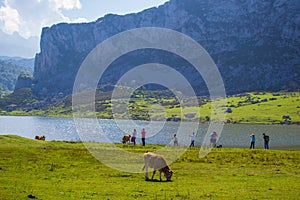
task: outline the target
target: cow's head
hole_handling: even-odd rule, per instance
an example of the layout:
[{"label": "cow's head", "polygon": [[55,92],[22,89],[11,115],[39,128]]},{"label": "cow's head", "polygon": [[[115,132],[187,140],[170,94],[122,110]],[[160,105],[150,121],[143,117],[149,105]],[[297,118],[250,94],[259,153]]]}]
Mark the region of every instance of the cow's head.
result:
[{"label": "cow's head", "polygon": [[171,181],[171,178],[173,174],[173,171],[170,169],[168,169],[164,171],[164,175],[167,180],[167,181]]}]

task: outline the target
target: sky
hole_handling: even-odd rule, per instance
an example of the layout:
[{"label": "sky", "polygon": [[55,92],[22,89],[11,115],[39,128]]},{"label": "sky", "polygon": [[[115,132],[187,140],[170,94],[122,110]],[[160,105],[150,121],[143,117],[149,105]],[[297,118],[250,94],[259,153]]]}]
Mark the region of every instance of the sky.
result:
[{"label": "sky", "polygon": [[0,0],[0,44],[1,48],[0,52],[0,56],[10,56],[33,57],[39,50],[39,38],[41,33],[42,27],[49,26],[62,22],[66,22],[70,23],[75,22],[87,22],[94,21],[108,13],[119,14],[121,15],[129,13],[138,12],[148,8],[164,4],[167,0]]}]

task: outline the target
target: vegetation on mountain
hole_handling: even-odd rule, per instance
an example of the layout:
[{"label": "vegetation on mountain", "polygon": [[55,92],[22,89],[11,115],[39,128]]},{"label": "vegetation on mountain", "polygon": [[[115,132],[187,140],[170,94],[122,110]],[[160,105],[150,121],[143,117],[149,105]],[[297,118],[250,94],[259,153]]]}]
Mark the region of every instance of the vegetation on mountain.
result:
[{"label": "vegetation on mountain", "polygon": [[[245,93],[237,95],[228,96],[225,100],[217,112],[226,113],[225,119],[219,119],[217,115],[212,115],[211,105],[212,101],[209,97],[198,97],[199,107],[194,106],[191,102],[189,107],[190,98],[184,98],[179,100],[174,97],[171,92],[165,91],[137,91],[132,95],[130,99],[125,99],[121,96],[117,99],[111,100],[111,92],[98,92],[96,96],[95,111],[96,117],[107,119],[112,118],[127,119],[127,118],[139,120],[161,120],[176,121],[181,119],[185,121],[199,121],[203,123],[211,121],[223,120],[227,123],[272,124],[300,124],[300,92],[283,92],[275,93],[259,92]],[[37,99],[29,88],[25,88],[5,98],[0,99],[0,105],[14,104],[18,105],[18,108],[10,111],[5,111],[5,107],[3,107],[2,115],[35,115],[44,116],[73,117],[72,104],[72,96],[65,97],[50,105],[44,106]],[[83,117],[91,117],[95,114],[91,111],[87,111],[82,114]],[[129,112],[129,116],[125,112],[119,112],[120,108],[124,108],[124,104]],[[118,111],[113,113],[112,106]],[[183,100],[186,106],[182,107]],[[217,99],[213,101],[221,101],[221,99]],[[32,107],[36,104],[36,108]]]},{"label": "vegetation on mountain", "polygon": [[[16,110],[20,110],[23,112],[29,111],[29,107],[30,108],[32,109],[32,105],[35,104],[39,104],[39,102],[34,94],[31,89],[32,88],[22,88],[20,89],[15,91],[15,92],[8,94],[1,98],[0,99],[0,109],[5,110],[8,112],[10,112]],[[4,110],[2,113],[6,113]],[[38,107],[35,108],[38,109]]]},{"label": "vegetation on mountain", "polygon": [[3,94],[7,94],[5,93],[11,92],[15,89],[15,85],[20,74],[27,74],[32,76],[33,72],[33,68],[25,67],[9,62],[5,61],[0,59],[0,92]]}]

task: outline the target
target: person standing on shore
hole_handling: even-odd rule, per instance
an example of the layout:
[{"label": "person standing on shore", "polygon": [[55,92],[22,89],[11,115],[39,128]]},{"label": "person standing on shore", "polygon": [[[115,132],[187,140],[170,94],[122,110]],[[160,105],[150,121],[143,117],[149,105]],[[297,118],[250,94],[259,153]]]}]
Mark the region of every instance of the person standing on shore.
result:
[{"label": "person standing on shore", "polygon": [[133,144],[136,145],[136,139],[137,133],[136,129],[134,129],[132,135],[131,142],[135,143]]},{"label": "person standing on shore", "polygon": [[216,146],[218,135],[215,131],[213,131],[210,136],[210,146],[211,148],[215,148]]},{"label": "person standing on shore", "polygon": [[253,132],[250,136],[251,141],[250,139],[251,143],[250,144],[250,149],[254,149],[255,147],[255,135]]},{"label": "person standing on shore", "polygon": [[173,137],[174,142],[174,146],[178,146],[178,139],[175,133]]},{"label": "person standing on shore", "polygon": [[269,149],[269,136],[264,133],[263,132],[264,145],[264,149]]},{"label": "person standing on shore", "polygon": [[141,132],[142,138],[142,145],[145,146],[145,144],[146,132],[144,128],[143,128]]},{"label": "person standing on shore", "polygon": [[191,142],[190,147],[194,147],[195,137],[195,133],[193,132],[194,133],[190,136],[191,138]]}]

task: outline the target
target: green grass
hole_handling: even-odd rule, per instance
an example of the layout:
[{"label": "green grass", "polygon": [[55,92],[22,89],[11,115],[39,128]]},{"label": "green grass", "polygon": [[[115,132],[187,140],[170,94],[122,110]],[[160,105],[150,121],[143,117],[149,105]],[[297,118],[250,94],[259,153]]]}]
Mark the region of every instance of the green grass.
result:
[{"label": "green grass", "polygon": [[[206,122],[206,115],[212,120],[221,120],[230,121],[230,123],[266,124],[278,124],[282,123],[291,124],[300,124],[300,92],[283,92],[277,93],[279,96],[272,93],[259,92],[230,96],[225,99],[218,99],[213,101],[220,105],[216,112],[212,110],[212,101],[206,98],[200,97],[200,107],[193,106],[188,98],[180,100],[185,102],[187,106],[182,108],[177,100],[168,94],[164,96],[162,92],[144,92],[144,96],[138,95],[132,98],[128,106],[129,113],[132,119],[149,120],[165,120],[166,117],[178,116],[186,121],[195,121]],[[121,108],[125,105],[121,106],[119,102],[127,102],[123,97],[113,100],[113,102],[109,101],[110,95],[105,93],[97,95],[96,108],[96,117],[108,119],[115,118],[128,118]],[[29,112],[18,110],[10,112],[0,111],[1,115],[20,115],[63,117],[72,117],[71,97],[67,97],[61,102],[47,108],[39,110],[33,110]],[[227,108],[231,108],[233,113],[227,113],[224,120],[221,116]],[[79,115],[85,117],[93,117],[94,113],[90,111]],[[285,115],[291,116],[291,120],[286,121],[281,117]],[[187,118],[185,114],[195,114],[194,118]],[[112,115],[112,104],[116,106],[114,111],[116,115]]]},{"label": "green grass", "polygon": [[[97,160],[87,151],[82,143],[43,141],[36,141],[10,135],[8,136],[0,136],[0,199],[28,199],[28,195],[34,196],[38,199],[127,199],[179,199],[268,199],[298,199],[300,195],[300,155],[300,151],[272,150],[226,149],[213,149],[205,158],[198,158],[199,148],[188,149],[177,161],[171,164],[174,174],[171,182],[145,182],[143,173],[128,173],[115,170],[104,165]],[[129,151],[141,153],[147,150],[152,151],[164,147],[160,145],[134,146],[117,144],[117,146]]]},{"label": "green grass", "polygon": [[[281,96],[274,96],[269,93],[249,93],[249,96],[231,97],[227,99],[227,106],[232,108],[233,112],[227,115],[227,118],[231,118],[234,122],[255,123],[279,123],[283,121],[282,116],[285,115],[289,115],[291,118],[291,122],[300,122],[300,95],[299,91],[294,93],[277,93]],[[263,102],[263,98],[267,100],[267,102]],[[269,99],[276,98],[273,100]]]}]

